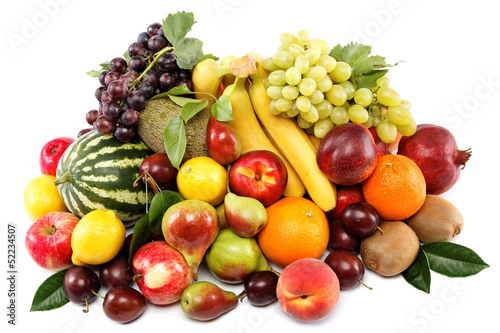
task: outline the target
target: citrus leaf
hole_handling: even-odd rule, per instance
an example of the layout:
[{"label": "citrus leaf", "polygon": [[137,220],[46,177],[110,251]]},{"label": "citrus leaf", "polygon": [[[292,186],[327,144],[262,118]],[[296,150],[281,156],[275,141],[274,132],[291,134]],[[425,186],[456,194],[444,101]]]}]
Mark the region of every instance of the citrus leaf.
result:
[{"label": "citrus leaf", "polygon": [[162,21],[164,34],[167,40],[176,48],[183,43],[186,35],[189,32],[196,21],[192,12],[188,12],[182,11],[174,14],[170,14]]},{"label": "citrus leaf", "polygon": [[165,190],[156,194],[152,199],[149,211],[149,220],[151,227],[152,231],[158,234],[162,235],[162,220],[165,213],[168,208],[174,204],[182,201],[184,199],[178,193],[169,190]]},{"label": "citrus leaf", "polygon": [[184,122],[187,123],[189,119],[190,119],[202,110],[208,105],[208,101],[196,100],[192,100],[192,102],[184,104],[181,111]]},{"label": "citrus leaf", "polygon": [[423,249],[427,255],[429,262],[430,269],[436,272],[449,277],[465,277],[477,274],[484,269],[489,267],[474,251],[464,246],[458,244],[447,242],[433,242],[422,245]]},{"label": "citrus leaf", "polygon": [[131,267],[133,257],[136,251],[143,245],[147,243],[151,240],[151,228],[149,220],[149,213],[138,220],[134,226],[132,238],[130,246],[129,257],[129,264]]},{"label": "citrus leaf", "polygon": [[186,147],[186,140],[185,127],[183,119],[179,116],[170,120],[165,128],[164,133],[164,143],[166,151],[170,161],[175,168],[179,169],[180,164],[184,155]]},{"label": "citrus leaf", "polygon": [[66,295],[64,291],[63,286],[64,277],[68,269],[66,269],[55,273],[48,278],[40,285],[35,294],[33,300],[31,307],[30,312],[41,311],[45,311],[54,309],[59,308],[69,302],[69,300]]},{"label": "citrus leaf", "polygon": [[227,121],[234,120],[232,113],[232,109],[230,97],[225,95],[223,95],[218,98],[214,104],[212,104],[211,110],[211,114],[219,121]]},{"label": "citrus leaf", "polygon": [[420,246],[418,257],[416,259],[402,274],[405,280],[416,288],[427,293],[430,293],[431,276],[428,259],[426,254]]}]

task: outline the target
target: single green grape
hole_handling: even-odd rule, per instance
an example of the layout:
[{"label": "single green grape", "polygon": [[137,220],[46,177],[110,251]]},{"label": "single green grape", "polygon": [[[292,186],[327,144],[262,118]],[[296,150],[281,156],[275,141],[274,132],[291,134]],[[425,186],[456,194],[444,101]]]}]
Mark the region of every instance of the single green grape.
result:
[{"label": "single green grape", "polygon": [[376,127],[377,127],[382,120],[380,116],[373,116],[372,125]]},{"label": "single green grape", "polygon": [[320,119],[324,119],[330,116],[332,112],[334,107],[333,106],[327,99],[325,99],[319,103],[315,104],[314,104],[318,112],[319,118]]},{"label": "single green grape", "polygon": [[299,70],[301,74],[305,74],[309,69],[310,66],[309,61],[306,55],[304,55],[306,54],[297,56],[294,62],[294,67],[295,67]]},{"label": "single green grape", "polygon": [[334,107],[329,117],[330,117],[331,121],[336,125],[344,124],[349,122],[349,117],[347,112],[345,108],[341,107]]},{"label": "single green grape", "polygon": [[315,82],[319,82],[320,81],[325,77],[327,73],[325,68],[321,66],[313,66],[305,73],[306,77],[312,78]]},{"label": "single green grape", "polygon": [[386,120],[379,121],[381,122],[376,126],[376,130],[377,134],[382,141],[387,143],[391,143],[392,142],[396,139],[397,135],[397,128],[395,124],[390,121],[386,119]]},{"label": "single green grape", "polygon": [[304,95],[305,96],[311,96],[316,90],[316,83],[313,79],[309,78],[303,78],[300,82],[298,86],[298,87],[300,94]]},{"label": "single green grape", "polygon": [[359,123],[361,124],[366,122],[368,120],[369,116],[368,111],[362,106],[355,104],[351,105],[347,111],[349,118],[352,122]]},{"label": "single green grape", "polygon": [[325,75],[325,77],[317,83],[317,89],[322,92],[325,93],[332,88],[333,84],[333,83],[329,75]]},{"label": "single green grape", "polygon": [[356,90],[353,97],[355,103],[362,106],[366,108],[367,107],[372,103],[373,99],[373,93],[367,88],[361,88],[357,90]]},{"label": "single green grape", "polygon": [[297,107],[300,111],[301,112],[307,113],[310,110],[312,103],[311,103],[309,98],[305,96],[300,96],[296,99],[296,103],[295,101]]},{"label": "single green grape", "polygon": [[342,106],[347,100],[347,95],[343,87],[339,85],[335,84],[334,84],[330,90],[326,92],[326,98],[335,106]]},{"label": "single green grape", "polygon": [[377,101],[383,105],[391,107],[392,106],[396,106],[400,105],[401,101],[401,99],[399,95],[396,91],[391,88],[387,86],[382,86],[377,90],[376,95]]},{"label": "single green grape", "polygon": [[288,52],[282,51],[275,53],[272,58],[275,65],[276,65],[282,69],[286,69],[292,66],[294,61],[294,59],[292,55]]},{"label": "single green grape", "polygon": [[373,118],[374,120],[373,116],[369,116],[367,121],[362,124],[363,125],[367,128],[369,128],[373,126]]},{"label": "single green grape", "polygon": [[397,130],[401,135],[406,136],[410,136],[416,133],[417,127],[416,121],[412,118],[411,122],[409,124],[405,125],[396,125],[397,129]]},{"label": "single green grape", "polygon": [[277,110],[276,107],[276,100],[271,100],[269,107],[270,113],[274,115],[277,115],[281,113],[281,111]]},{"label": "single green grape", "polygon": [[312,104],[315,105],[321,103],[324,99],[324,95],[321,91],[317,90],[309,97],[309,98]]},{"label": "single green grape", "polygon": [[275,64],[272,57],[268,57],[263,59],[262,64],[263,68],[271,72],[280,69],[280,67]]},{"label": "single green grape", "polygon": [[285,75],[287,73],[283,70],[277,70],[272,72],[271,72],[267,78],[270,84],[272,85],[279,86],[283,86],[287,83]]},{"label": "single green grape", "polygon": [[314,132],[313,130],[314,135],[318,138],[323,138],[334,126],[333,122],[328,118],[324,118],[326,119],[321,119],[314,123]]},{"label": "single green grape", "polygon": [[326,54],[322,54],[320,58],[318,60],[316,64],[316,65],[324,67],[327,73],[331,72],[336,66],[336,60],[332,57]]},{"label": "single green grape", "polygon": [[305,129],[312,127],[315,124],[310,122],[309,122],[304,119],[301,114],[303,113],[299,113],[296,118],[297,119],[297,123],[300,128]]},{"label": "single green grape", "polygon": [[298,41],[298,39],[294,35],[290,33],[285,32],[280,35],[280,40],[283,45],[288,47],[288,46],[292,44],[296,44]]},{"label": "single green grape", "polygon": [[314,123],[319,120],[319,115],[317,110],[315,106],[313,105],[312,104],[308,112],[300,112],[300,114],[304,120],[305,120],[311,123]]},{"label": "single green grape", "polygon": [[299,95],[299,91],[297,87],[296,86],[288,85],[286,87],[285,85],[281,91],[282,96],[287,99],[291,100],[295,100]]},{"label": "single green grape", "polygon": [[292,85],[294,86],[298,84],[299,84],[302,79],[302,76],[298,68],[293,66],[293,67],[288,68],[285,73],[285,80],[288,85]]},{"label": "single green grape", "polygon": [[275,99],[276,100],[282,98],[282,92],[283,86],[278,86],[272,85],[267,88],[267,94],[271,99]]},{"label": "single green grape", "polygon": [[406,107],[402,105],[397,105],[399,106],[392,106],[388,108],[386,115],[387,119],[388,119],[395,124],[404,126],[409,124],[413,118],[412,114],[411,113]]},{"label": "single green grape", "polygon": [[328,55],[330,52],[330,48],[327,42],[321,39],[317,38],[313,39],[312,39],[310,43],[310,47],[318,47],[320,50],[322,55]]},{"label": "single green grape", "polygon": [[378,79],[377,78],[376,83],[378,87],[389,86],[390,82],[390,80],[386,77],[382,77]]},{"label": "single green grape", "polygon": [[305,55],[305,51],[303,47],[295,43],[294,44],[290,44],[288,47],[288,51],[293,57],[295,59],[300,55]]},{"label": "single green grape", "polygon": [[310,65],[315,65],[317,61],[318,61],[322,54],[320,48],[316,47],[312,47],[308,49],[307,49],[305,54],[307,57],[309,61]]},{"label": "single green grape", "polygon": [[278,98],[280,99],[276,100],[275,105],[276,110],[280,111],[281,112],[286,112],[291,109],[294,103],[292,101],[285,98]]},{"label": "single green grape", "polygon": [[339,83],[347,81],[351,77],[352,71],[352,69],[350,65],[344,62],[337,62],[335,67],[329,74],[333,81]]},{"label": "single green grape", "polygon": [[305,30],[299,30],[296,36],[299,45],[305,47],[309,46],[309,45],[311,41],[311,37],[309,33]]},{"label": "single green grape", "polygon": [[411,111],[411,103],[409,101],[405,100],[401,100],[401,105],[402,105],[407,108],[408,111]]},{"label": "single green grape", "polygon": [[296,117],[300,112],[300,111],[297,107],[296,103],[293,103],[292,108],[290,110],[286,111],[287,116],[290,117]]},{"label": "single green grape", "polygon": [[353,83],[349,81],[345,81],[337,84],[343,87],[346,92],[347,96],[347,100],[350,100],[354,98],[354,94],[356,90],[356,89]]}]

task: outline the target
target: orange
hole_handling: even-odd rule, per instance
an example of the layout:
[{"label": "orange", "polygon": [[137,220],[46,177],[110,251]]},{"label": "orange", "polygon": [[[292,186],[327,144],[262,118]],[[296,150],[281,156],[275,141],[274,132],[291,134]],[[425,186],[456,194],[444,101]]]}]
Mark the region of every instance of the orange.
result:
[{"label": "orange", "polygon": [[304,258],[319,258],[326,250],[329,238],[329,226],[325,213],[311,200],[301,197],[284,197],[266,208],[268,218],[266,226],[261,230],[257,236],[258,243],[263,253],[269,260],[278,265],[283,267],[297,260]]},{"label": "orange", "polygon": [[408,218],[417,212],[423,206],[426,196],[426,186],[425,179],[422,172],[415,162],[405,156],[399,155],[385,155],[378,158],[376,168],[369,178],[362,182],[362,188],[365,201],[376,209],[380,215],[384,220],[402,220]]}]

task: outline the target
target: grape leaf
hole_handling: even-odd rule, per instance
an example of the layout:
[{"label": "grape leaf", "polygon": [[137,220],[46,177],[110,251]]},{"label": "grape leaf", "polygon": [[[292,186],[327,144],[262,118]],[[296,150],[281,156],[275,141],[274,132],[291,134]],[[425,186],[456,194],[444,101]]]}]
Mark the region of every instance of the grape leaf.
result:
[{"label": "grape leaf", "polygon": [[162,235],[162,222],[163,216],[168,208],[174,204],[182,201],[184,199],[177,193],[169,190],[161,191],[154,196],[151,202],[149,213],[149,220],[151,227],[152,231],[158,234]]},{"label": "grape leaf", "polygon": [[177,169],[179,169],[180,164],[184,155],[186,147],[186,142],[185,125],[183,119],[179,116],[170,120],[165,128],[164,133],[164,141],[166,152],[172,165]]},{"label": "grape leaf", "polygon": [[59,308],[69,302],[69,300],[66,295],[64,291],[63,286],[64,277],[68,269],[66,269],[53,274],[49,277],[40,285],[35,294],[32,303],[31,307],[30,312],[41,311],[45,311],[54,309]]},{"label": "grape leaf", "polygon": [[449,277],[465,277],[479,273],[482,270],[489,267],[474,251],[464,246],[458,244],[447,242],[433,242],[422,245],[422,247],[428,257],[430,269],[436,272]]},{"label": "grape leaf", "polygon": [[185,69],[191,69],[202,59],[204,55],[202,50],[203,42],[195,38],[186,38],[183,43],[176,47],[175,48],[173,53],[177,56],[177,64],[180,68]]},{"label": "grape leaf", "polygon": [[187,34],[191,29],[193,25],[196,21],[192,12],[188,12],[182,11],[174,14],[170,14],[162,21],[164,34],[167,40],[176,48],[183,43]]},{"label": "grape leaf", "polygon": [[232,109],[230,97],[225,95],[221,95],[211,107],[211,114],[219,121],[227,121],[234,120],[232,113]]},{"label": "grape leaf", "polygon": [[337,61],[347,62],[352,68],[352,73],[350,81],[354,84],[357,89],[362,88],[371,88],[376,86],[377,79],[384,76],[388,71],[387,67],[392,67],[396,65],[387,64],[384,57],[374,55],[370,56],[371,50],[371,46],[351,42],[345,46],[337,45],[331,50],[330,55]]},{"label": "grape leaf", "polygon": [[110,62],[106,61],[100,64],[101,68],[100,70],[91,70],[87,72],[88,75],[92,77],[98,77],[103,70],[109,70],[109,63]]},{"label": "grape leaf", "polygon": [[402,274],[405,280],[416,288],[430,294],[431,274],[428,260],[426,254],[420,246],[419,254],[416,259]]},{"label": "grape leaf", "polygon": [[149,213],[138,220],[134,226],[133,231],[132,238],[129,250],[129,265],[132,265],[132,260],[135,253],[140,247],[150,241],[151,237],[151,226],[149,220]]}]

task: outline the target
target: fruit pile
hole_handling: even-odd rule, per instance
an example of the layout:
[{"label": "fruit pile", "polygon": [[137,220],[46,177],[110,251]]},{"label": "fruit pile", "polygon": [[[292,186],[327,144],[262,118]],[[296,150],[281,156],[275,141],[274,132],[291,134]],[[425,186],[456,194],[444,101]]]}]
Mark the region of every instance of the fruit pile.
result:
[{"label": "fruit pile", "polygon": [[[102,83],[96,94],[100,103],[99,111],[91,111],[86,118],[95,130],[81,132],[76,140],[60,137],[44,145],[40,157],[41,175],[29,182],[24,193],[25,208],[33,223],[24,240],[28,251],[37,265],[55,272],[38,288],[30,311],[52,310],[71,302],[85,306],[101,296],[104,313],[111,319],[125,324],[143,315],[148,303],[161,305],[179,303],[187,317],[202,321],[212,320],[244,303],[245,298],[253,306],[264,306],[278,301],[285,313],[300,321],[318,321],[330,315],[341,296],[341,291],[362,285],[366,267],[382,276],[401,275],[413,286],[429,294],[431,270],[451,277],[474,275],[488,266],[474,251],[450,241],[463,230],[463,217],[454,205],[439,195],[454,186],[472,151],[459,151],[452,133],[441,126],[416,123],[409,106],[388,84],[386,64],[382,57],[369,55],[370,48],[356,43],[331,49],[325,41],[311,38],[303,29],[295,35],[283,33],[278,51],[267,59],[252,51],[243,57],[229,56],[218,61],[213,56],[202,55],[200,41],[185,36],[195,21],[192,13],[181,12],[169,15],[161,24],[153,24],[128,48],[129,59],[115,58],[94,74]],[[241,295],[228,291],[198,275],[201,264],[221,283],[241,284]],[[105,296],[98,295],[102,286],[107,289]],[[354,59],[353,53],[364,54]]]}]

